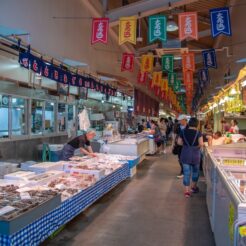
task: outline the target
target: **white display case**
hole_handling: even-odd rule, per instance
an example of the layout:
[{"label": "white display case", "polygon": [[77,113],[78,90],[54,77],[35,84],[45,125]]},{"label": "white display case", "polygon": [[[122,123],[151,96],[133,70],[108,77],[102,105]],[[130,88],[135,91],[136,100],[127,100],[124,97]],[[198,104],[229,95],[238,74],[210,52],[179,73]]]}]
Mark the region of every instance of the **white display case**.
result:
[{"label": "white display case", "polygon": [[246,244],[239,244],[245,239],[246,233],[243,237],[242,228],[246,228],[246,197],[243,188],[243,193],[241,187],[244,183],[244,177],[246,182],[246,144],[242,143],[234,144],[210,147],[205,150],[204,159],[204,170],[207,186],[207,191],[206,198],[211,226],[214,233],[216,245],[230,246],[233,245],[246,245]]}]

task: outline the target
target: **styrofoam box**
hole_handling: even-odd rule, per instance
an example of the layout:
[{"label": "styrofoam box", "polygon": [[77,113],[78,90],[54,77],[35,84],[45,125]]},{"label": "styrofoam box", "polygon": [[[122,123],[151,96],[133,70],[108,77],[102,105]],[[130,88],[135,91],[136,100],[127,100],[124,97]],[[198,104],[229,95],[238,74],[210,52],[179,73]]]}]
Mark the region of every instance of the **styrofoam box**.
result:
[{"label": "styrofoam box", "polygon": [[4,175],[4,179],[11,180],[25,180],[29,178],[31,178],[36,175],[35,174],[34,172],[24,171],[20,171],[16,172],[9,174]]},{"label": "styrofoam box", "polygon": [[70,171],[71,174],[80,173],[80,174],[84,173],[85,174],[89,174],[94,175],[97,180],[99,180],[105,176],[105,170],[101,169],[102,170],[90,170],[78,168],[71,168]]},{"label": "styrofoam box", "polygon": [[36,164],[38,162],[32,161],[27,161],[22,163],[21,164],[21,170],[26,171],[28,171],[29,167]]},{"label": "styrofoam box", "polygon": [[5,174],[13,173],[14,172],[18,170],[19,170],[18,167],[19,164],[17,163],[1,162],[0,163],[0,178],[3,178]]},{"label": "styrofoam box", "polygon": [[51,181],[63,175],[65,173],[62,171],[51,170],[53,171],[48,171],[44,173],[38,174],[28,179],[28,181],[27,186],[34,185],[39,185],[46,184]]},{"label": "styrofoam box", "polygon": [[63,168],[64,164],[59,162],[44,162],[40,163],[33,165],[28,168],[29,171],[32,171],[36,173],[42,173],[53,170],[62,171],[63,171]]}]

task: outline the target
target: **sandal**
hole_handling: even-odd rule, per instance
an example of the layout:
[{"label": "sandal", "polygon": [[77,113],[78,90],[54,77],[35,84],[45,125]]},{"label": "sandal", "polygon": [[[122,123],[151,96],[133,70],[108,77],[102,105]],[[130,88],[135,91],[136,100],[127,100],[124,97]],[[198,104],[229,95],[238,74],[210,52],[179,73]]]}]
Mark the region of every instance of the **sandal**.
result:
[{"label": "sandal", "polygon": [[189,192],[185,192],[185,197],[187,198],[191,197],[191,193]]}]

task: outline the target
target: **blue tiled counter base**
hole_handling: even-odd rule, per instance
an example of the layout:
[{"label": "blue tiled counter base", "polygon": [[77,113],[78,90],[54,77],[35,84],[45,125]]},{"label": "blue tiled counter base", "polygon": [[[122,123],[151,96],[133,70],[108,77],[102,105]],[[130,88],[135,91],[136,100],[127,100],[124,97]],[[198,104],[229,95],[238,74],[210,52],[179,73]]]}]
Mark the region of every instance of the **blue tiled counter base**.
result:
[{"label": "blue tiled counter base", "polygon": [[59,207],[37,220],[27,226],[18,232],[12,235],[0,235],[0,246],[33,246],[38,245],[47,238],[55,231],[68,222],[109,191],[118,184],[129,177],[130,173],[129,164],[127,163],[121,168],[112,173],[99,181],[94,185],[84,190],[77,194],[73,197],[63,202]]},{"label": "blue tiled counter base", "polygon": [[140,157],[137,158],[133,160],[128,160],[129,167],[130,169],[138,165],[140,160]]}]

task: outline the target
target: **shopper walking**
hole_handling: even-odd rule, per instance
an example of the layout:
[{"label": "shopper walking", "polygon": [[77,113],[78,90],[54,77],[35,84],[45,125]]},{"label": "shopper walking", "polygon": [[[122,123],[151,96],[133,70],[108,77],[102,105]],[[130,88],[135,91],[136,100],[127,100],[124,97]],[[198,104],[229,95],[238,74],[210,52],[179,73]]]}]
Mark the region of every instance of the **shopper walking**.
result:
[{"label": "shopper walking", "polygon": [[[188,125],[188,129],[184,129],[180,134],[178,139],[178,143],[183,146],[181,151],[180,160],[183,166],[184,177],[183,178],[183,182],[185,189],[185,197],[190,197],[192,192],[193,193],[198,193],[199,191],[199,187],[198,189],[197,184],[199,177],[199,168],[201,157],[201,149],[203,145],[203,140],[202,135],[200,131],[198,131],[198,127],[199,121],[195,118],[191,118],[189,121]],[[192,177],[192,183],[190,186],[190,180]]]},{"label": "shopper walking", "polygon": [[165,148],[166,142],[166,136],[167,126],[165,122],[165,119],[163,118],[161,118],[159,122],[159,126],[161,133],[163,142],[162,147],[163,147],[162,150],[165,155],[166,152]]},{"label": "shopper walking", "polygon": [[162,135],[159,127],[157,123],[158,122],[156,122],[152,120],[151,123],[151,130],[154,137],[154,140],[156,144],[157,148],[157,153],[160,153],[161,147],[163,143]]},{"label": "shopper walking", "polygon": [[177,150],[178,159],[180,166],[180,172],[178,176],[176,177],[182,179],[183,177],[183,166],[180,160],[181,153],[182,149],[182,145],[179,145],[178,140],[179,136],[183,130],[187,128],[188,126],[187,120],[187,116],[185,115],[179,115],[179,117],[177,119],[179,123],[179,125],[176,130],[175,135],[176,133],[176,137],[174,141],[174,149],[176,146]]}]

